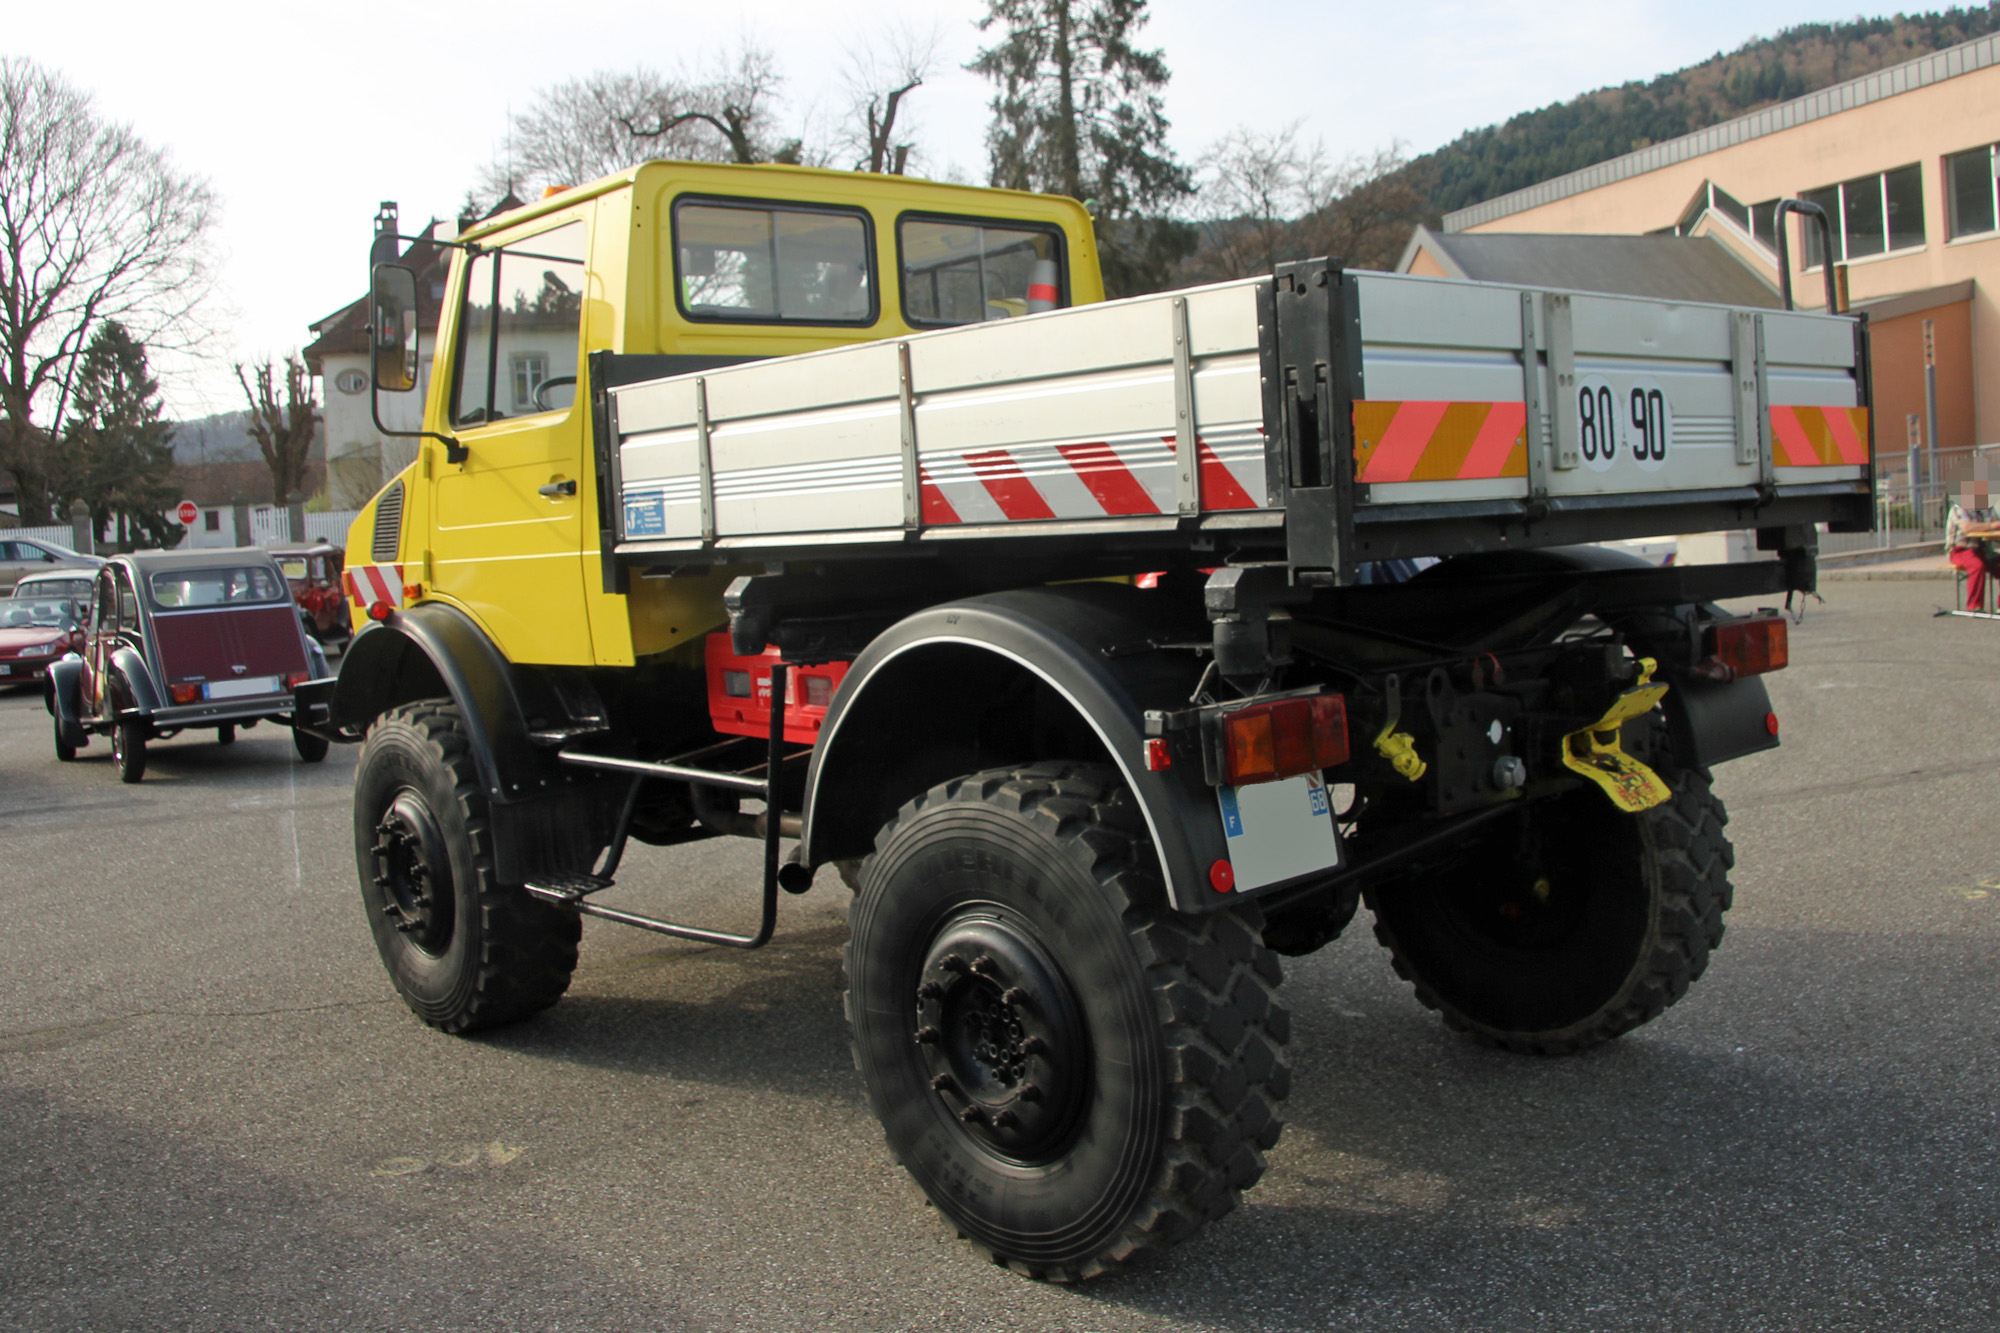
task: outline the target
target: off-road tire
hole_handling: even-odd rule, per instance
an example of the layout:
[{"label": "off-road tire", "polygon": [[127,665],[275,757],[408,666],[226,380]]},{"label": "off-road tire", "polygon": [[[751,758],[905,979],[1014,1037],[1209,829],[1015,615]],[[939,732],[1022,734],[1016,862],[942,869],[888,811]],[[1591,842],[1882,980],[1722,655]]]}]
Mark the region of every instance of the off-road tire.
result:
[{"label": "off-road tire", "polygon": [[120,781],[127,784],[135,784],[142,781],[147,767],[147,743],[144,723],[136,719],[122,719],[114,722],[112,729],[112,758]]},{"label": "off-road tire", "polygon": [[[1634,816],[1621,812],[1595,787],[1583,787],[1504,819],[1449,870],[1373,886],[1366,895],[1379,941],[1389,949],[1395,969],[1448,1026],[1489,1044],[1524,1053],[1559,1055],[1582,1051],[1637,1028],[1680,1000],[1703,973],[1723,936],[1723,914],[1731,904],[1733,851],[1724,831],[1728,816],[1705,771],[1662,769],[1673,795],[1668,802]],[[1519,855],[1521,817],[1538,823],[1531,837],[1542,849],[1525,862]]]},{"label": "off-road tire", "polygon": [[370,728],[356,765],[355,839],[362,898],[377,947],[397,992],[420,1019],[447,1032],[462,1033],[513,1023],[550,1006],[566,991],[577,960],[581,918],[496,881],[490,816],[460,711],[447,699],[410,703],[381,716]]},{"label": "off-road tire", "polygon": [[[1143,820],[1131,796],[1105,767],[1056,763],[983,772],[938,785],[904,806],[879,833],[850,914],[846,1002],[856,1064],[893,1155],[962,1237],[991,1259],[1027,1276],[1063,1282],[1114,1271],[1141,1252],[1182,1240],[1229,1211],[1261,1175],[1282,1128],[1276,1109],[1289,1089],[1289,1016],[1276,995],[1282,970],[1260,938],[1261,914],[1249,903],[1197,916],[1170,911]],[[1012,1129],[994,1108],[1021,1112]]]},{"label": "off-road tire", "polygon": [[322,736],[294,727],[292,733],[295,750],[300,759],[307,763],[318,763],[325,759],[330,749],[330,742]]}]

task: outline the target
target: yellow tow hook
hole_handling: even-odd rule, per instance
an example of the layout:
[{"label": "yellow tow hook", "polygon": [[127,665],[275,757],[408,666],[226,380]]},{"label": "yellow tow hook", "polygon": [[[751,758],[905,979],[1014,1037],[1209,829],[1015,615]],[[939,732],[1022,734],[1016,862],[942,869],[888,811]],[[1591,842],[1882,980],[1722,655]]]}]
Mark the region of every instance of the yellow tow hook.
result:
[{"label": "yellow tow hook", "polygon": [[1395,731],[1400,715],[1400,683],[1398,675],[1392,674],[1386,680],[1387,717],[1384,726],[1372,742],[1376,752],[1391,763],[1393,770],[1410,782],[1418,782],[1428,767],[1418,754],[1414,736],[1409,733]]},{"label": "yellow tow hook", "polygon": [[1600,786],[1619,809],[1635,814],[1669,801],[1672,792],[1653,770],[1622,751],[1621,730],[1623,724],[1652,710],[1671,687],[1650,682],[1657,665],[1654,658],[1641,658],[1638,682],[1616,699],[1599,720],[1561,738],[1562,762],[1566,767]]}]

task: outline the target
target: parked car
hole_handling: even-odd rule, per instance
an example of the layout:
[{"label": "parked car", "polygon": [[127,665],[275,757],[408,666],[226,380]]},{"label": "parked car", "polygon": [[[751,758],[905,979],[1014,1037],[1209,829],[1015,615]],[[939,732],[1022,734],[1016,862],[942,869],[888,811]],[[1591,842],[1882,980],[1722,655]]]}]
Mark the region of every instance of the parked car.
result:
[{"label": "parked car", "polygon": [[105,561],[100,557],[85,555],[50,542],[16,536],[0,536],[0,591],[9,592],[24,575],[60,568],[91,569],[104,565]]},{"label": "parked car", "polygon": [[51,571],[24,575],[14,586],[11,597],[23,599],[58,599],[72,601],[78,605],[79,615],[88,608],[94,576],[92,569],[60,569]]},{"label": "parked car", "polygon": [[60,598],[10,598],[0,602],[0,686],[41,682],[51,664],[67,653],[81,649],[85,637],[80,625],[79,602]]},{"label": "parked car", "polygon": [[352,634],[351,612],[343,586],[344,548],[324,542],[272,547],[271,551],[288,581],[308,633],[322,644],[345,642]]},{"label": "parked car", "polygon": [[185,730],[213,729],[224,744],[234,741],[236,729],[267,721],[292,728],[296,751],[305,762],[318,762],[327,754],[328,740],[305,728],[293,694],[302,683],[329,675],[323,650],[303,633],[282,572],[269,553],[258,549],[198,550],[115,555],[95,578],[82,652],[59,660],[50,670],[46,700],[53,717],[57,759],[69,761],[92,735],[107,735],[121,781],[139,782],[147,765],[147,745]]}]

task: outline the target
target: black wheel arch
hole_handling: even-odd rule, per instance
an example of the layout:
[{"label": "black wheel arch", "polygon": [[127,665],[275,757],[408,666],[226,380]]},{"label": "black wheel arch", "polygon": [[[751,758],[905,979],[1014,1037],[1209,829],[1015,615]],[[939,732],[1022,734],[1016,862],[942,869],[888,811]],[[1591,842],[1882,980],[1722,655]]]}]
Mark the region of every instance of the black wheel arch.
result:
[{"label": "black wheel arch", "polygon": [[1208,911],[1238,900],[1209,887],[1208,867],[1228,854],[1215,796],[1198,773],[1150,771],[1142,761],[1145,710],[1185,707],[1202,674],[1203,661],[1193,653],[1153,647],[1161,639],[1204,641],[1207,627],[1197,617],[1186,635],[1175,635],[1164,594],[1119,585],[1092,583],[999,592],[941,604],[915,613],[882,632],[854,662],[822,726],[806,780],[802,859],[815,866],[867,854],[877,830],[908,800],[938,782],[979,769],[1058,758],[1112,764],[1144,814],[1175,908]]}]

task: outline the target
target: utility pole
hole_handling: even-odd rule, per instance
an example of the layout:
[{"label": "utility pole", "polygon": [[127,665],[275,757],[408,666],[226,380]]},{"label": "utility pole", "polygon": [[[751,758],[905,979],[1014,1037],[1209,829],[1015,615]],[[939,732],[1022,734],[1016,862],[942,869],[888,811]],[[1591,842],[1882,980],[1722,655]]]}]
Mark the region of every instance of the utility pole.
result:
[{"label": "utility pole", "polygon": [[1925,430],[1928,453],[1927,479],[1934,486],[1939,482],[1937,450],[1937,404],[1934,321],[1926,318],[1922,323],[1925,372]]}]

